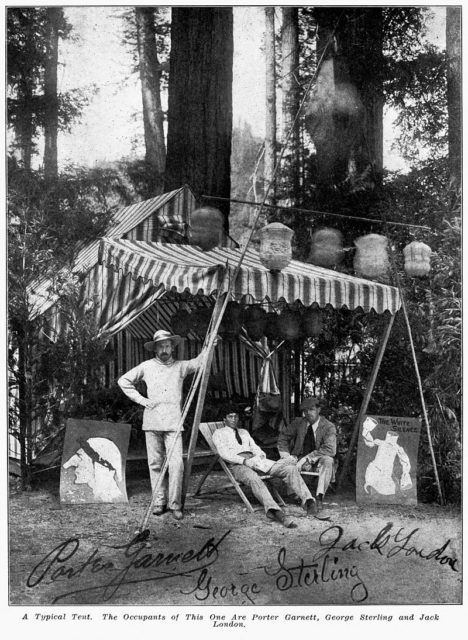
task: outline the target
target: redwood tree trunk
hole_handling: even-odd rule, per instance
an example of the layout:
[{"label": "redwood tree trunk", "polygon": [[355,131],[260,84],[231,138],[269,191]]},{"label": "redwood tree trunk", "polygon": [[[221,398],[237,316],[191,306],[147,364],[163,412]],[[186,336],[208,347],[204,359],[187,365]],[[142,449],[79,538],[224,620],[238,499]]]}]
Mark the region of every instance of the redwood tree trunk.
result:
[{"label": "redwood tree trunk", "polygon": [[20,22],[25,34],[25,63],[23,66],[23,72],[19,83],[18,98],[22,102],[22,107],[16,127],[16,131],[21,162],[25,171],[29,173],[31,169],[31,163],[33,147],[33,113],[32,109],[33,99],[33,88],[34,84],[33,75],[33,35],[32,31],[34,27],[32,18],[30,12],[20,12]]},{"label": "redwood tree trunk", "polygon": [[[380,176],[383,165],[383,86],[381,74],[382,62],[383,21],[381,8],[340,9],[325,8],[314,10],[318,26],[318,54],[321,58],[321,67],[319,71],[319,95],[315,104],[309,105],[308,114],[312,137],[316,143],[319,180],[330,185],[370,172],[374,178]],[[321,101],[326,108],[329,100],[333,101],[334,109],[321,108]]]},{"label": "redwood tree trunk", "polygon": [[299,133],[299,121],[297,117],[300,101],[300,85],[298,79],[299,67],[298,9],[293,7],[282,7],[283,21],[281,35],[282,61],[281,69],[282,81],[282,138],[283,144],[287,143],[284,158],[287,169],[287,179],[288,183],[285,194],[294,205],[299,189],[299,166],[300,162],[299,153],[300,148]]},{"label": "redwood tree trunk", "polygon": [[29,332],[20,324],[17,332],[18,344],[18,412],[19,428],[18,439],[20,446],[21,485],[23,490],[30,490],[32,483],[32,418],[31,385],[29,376],[31,364],[29,356]]},{"label": "redwood tree trunk", "polygon": [[49,7],[47,11],[46,40],[46,57],[44,73],[45,122],[44,123],[44,172],[45,178],[51,181],[56,180],[58,172],[58,154],[57,149],[58,127],[58,106],[57,83],[58,52],[59,36],[59,25],[62,18],[63,9],[57,7]]},{"label": "redwood tree trunk", "polygon": [[447,67],[447,92],[448,114],[448,141],[450,184],[453,189],[458,190],[461,182],[461,7],[447,6],[446,11],[446,35]]},{"label": "redwood tree trunk", "polygon": [[264,172],[265,192],[271,184],[266,202],[270,203],[274,203],[276,199],[276,190],[274,180],[274,172],[276,161],[276,84],[275,61],[275,7],[265,7],[265,14],[265,96],[266,100],[265,111],[265,143]]},{"label": "redwood tree trunk", "polygon": [[381,77],[383,62],[383,17],[381,8],[361,9],[357,19],[352,24],[352,28],[343,29],[341,36],[343,53],[349,64],[351,82],[354,83],[359,92],[364,108],[363,137],[355,146],[357,172],[362,173],[370,164],[377,175],[381,174],[383,167],[383,109],[384,105],[383,82]]},{"label": "redwood tree trunk", "polygon": [[158,60],[154,22],[154,7],[135,7],[135,13],[137,29],[137,40],[142,98],[144,128],[146,152],[146,161],[152,174],[151,189],[154,195],[162,193],[164,186],[165,152],[164,127],[163,128],[164,118],[161,103],[160,87],[161,75],[161,68]]},{"label": "redwood tree trunk", "polygon": [[[191,8],[172,8],[167,154],[165,177],[165,190],[172,190],[188,183],[199,197],[204,194],[230,198],[230,164],[232,129],[232,74],[233,52],[233,19],[232,8]],[[229,204],[218,206],[224,212],[225,231],[228,232]]]}]

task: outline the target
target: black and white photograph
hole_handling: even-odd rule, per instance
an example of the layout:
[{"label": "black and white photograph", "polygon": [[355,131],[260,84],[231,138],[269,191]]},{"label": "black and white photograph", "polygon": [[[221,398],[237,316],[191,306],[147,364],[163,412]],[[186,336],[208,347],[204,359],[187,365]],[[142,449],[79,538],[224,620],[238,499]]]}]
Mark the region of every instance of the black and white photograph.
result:
[{"label": "black and white photograph", "polygon": [[202,633],[232,628],[270,635],[277,623],[284,632],[352,633],[354,622],[407,635],[460,611],[462,604],[462,79],[462,8],[460,4],[189,5],[73,5],[12,3],[4,6],[6,150],[5,173],[7,300],[6,354],[8,590],[4,604],[20,626],[19,637],[32,633],[38,622],[80,622],[77,633],[91,633],[92,623],[146,622],[143,630],[178,633],[177,619]]}]

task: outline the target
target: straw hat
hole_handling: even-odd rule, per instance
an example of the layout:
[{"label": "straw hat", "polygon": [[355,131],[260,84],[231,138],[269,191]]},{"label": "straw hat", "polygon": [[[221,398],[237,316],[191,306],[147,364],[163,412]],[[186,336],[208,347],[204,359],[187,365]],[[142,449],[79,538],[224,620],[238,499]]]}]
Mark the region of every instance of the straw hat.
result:
[{"label": "straw hat", "polygon": [[157,330],[153,336],[153,340],[148,342],[144,343],[144,347],[146,350],[151,352],[154,351],[155,345],[159,342],[167,340],[171,340],[176,347],[182,340],[181,336],[172,334],[165,330]]}]

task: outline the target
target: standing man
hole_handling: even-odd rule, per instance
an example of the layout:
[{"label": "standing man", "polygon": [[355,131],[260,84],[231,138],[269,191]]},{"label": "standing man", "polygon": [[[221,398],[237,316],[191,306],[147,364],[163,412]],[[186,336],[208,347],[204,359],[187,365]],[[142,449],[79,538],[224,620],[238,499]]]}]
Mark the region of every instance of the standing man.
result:
[{"label": "standing man", "polygon": [[[154,333],[153,340],[143,344],[146,350],[154,353],[154,357],[138,365],[120,377],[118,383],[124,393],[133,401],[145,407],[143,418],[143,430],[145,431],[147,454],[151,485],[154,492],[165,458],[174,446],[168,469],[169,481],[166,474],[155,497],[155,515],[161,515],[168,509],[172,511],[174,517],[179,521],[184,517],[181,508],[181,496],[183,473],[182,427],[177,434],[177,429],[182,416],[181,409],[183,379],[188,375],[195,372],[203,363],[205,355],[203,350],[197,358],[186,361],[177,361],[174,357],[175,346],[181,342],[180,336],[171,334],[164,330],[159,330]],[[134,385],[143,380],[146,384],[148,398],[141,395]]]},{"label": "standing man", "polygon": [[269,519],[278,521],[287,528],[294,528],[298,526],[289,518],[285,514],[276,502],[259,474],[265,474],[282,479],[289,491],[295,494],[301,501],[302,506],[308,515],[315,513],[315,501],[297,469],[296,465],[287,460],[272,461],[268,459],[263,451],[254,441],[247,430],[238,428],[239,417],[234,407],[230,407],[226,412],[224,420],[224,427],[217,429],[213,434],[213,441],[219,454],[229,465],[233,475],[237,481],[249,487],[257,499],[264,507],[266,515]]},{"label": "standing man", "polygon": [[321,511],[323,507],[323,498],[327,490],[333,475],[334,458],[336,454],[336,426],[320,415],[321,407],[321,401],[315,397],[309,397],[302,402],[301,407],[303,416],[294,419],[288,426],[284,426],[280,431],[277,446],[281,459],[288,459],[296,462],[299,470],[308,471],[313,464],[318,463],[318,483],[316,492],[317,502],[317,511]]}]

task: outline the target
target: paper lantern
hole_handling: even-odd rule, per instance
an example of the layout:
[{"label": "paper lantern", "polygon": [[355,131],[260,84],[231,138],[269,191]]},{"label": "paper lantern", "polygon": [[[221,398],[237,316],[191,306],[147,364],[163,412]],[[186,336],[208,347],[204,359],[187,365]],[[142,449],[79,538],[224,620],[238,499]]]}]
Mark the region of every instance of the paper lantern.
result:
[{"label": "paper lantern", "polygon": [[404,248],[403,251],[405,261],[404,266],[406,273],[410,276],[415,277],[427,276],[431,268],[430,262],[431,252],[432,254],[431,248],[427,245],[421,242],[413,241]]},{"label": "paper lantern", "polygon": [[331,228],[323,228],[315,232],[312,237],[311,249],[308,261],[313,264],[324,267],[331,267],[340,263],[343,258],[343,235],[339,230]]},{"label": "paper lantern", "polygon": [[227,304],[219,329],[219,335],[225,340],[234,340],[239,335],[241,328],[241,308],[239,304],[233,301],[232,301]]},{"label": "paper lantern", "polygon": [[293,232],[290,228],[280,223],[271,223],[259,229],[258,234],[260,242],[259,254],[262,264],[268,269],[273,272],[277,272],[287,267],[292,257],[292,248],[291,244],[292,240]]},{"label": "paper lantern", "polygon": [[190,230],[189,234],[190,244],[195,245],[206,251],[222,245],[224,217],[221,211],[213,207],[206,206],[197,209],[192,212],[191,217]]},{"label": "paper lantern", "polygon": [[192,314],[185,310],[181,309],[174,315],[171,321],[171,327],[174,334],[186,337],[190,331],[192,323]]},{"label": "paper lantern", "polygon": [[266,312],[261,306],[253,305],[246,310],[244,316],[244,325],[249,336],[254,341],[259,341],[263,337],[266,318]]},{"label": "paper lantern", "polygon": [[192,315],[192,329],[200,336],[205,336],[211,319],[212,313],[212,309],[208,308],[198,308]]},{"label": "paper lantern", "polygon": [[302,317],[302,328],[305,335],[315,337],[319,336],[322,332],[323,328],[323,323],[322,314],[320,310],[315,308],[307,308]]},{"label": "paper lantern", "polygon": [[278,325],[281,338],[290,341],[297,340],[301,335],[301,321],[299,313],[286,309],[279,314]]},{"label": "paper lantern", "polygon": [[388,246],[388,240],[385,236],[377,234],[368,234],[357,239],[354,243],[356,246],[356,253],[354,259],[354,268],[357,275],[366,277],[370,279],[379,279],[386,275],[389,269]]},{"label": "paper lantern", "polygon": [[270,340],[275,340],[279,338],[280,334],[278,324],[278,314],[274,312],[270,312],[266,314],[264,330],[264,335]]}]

